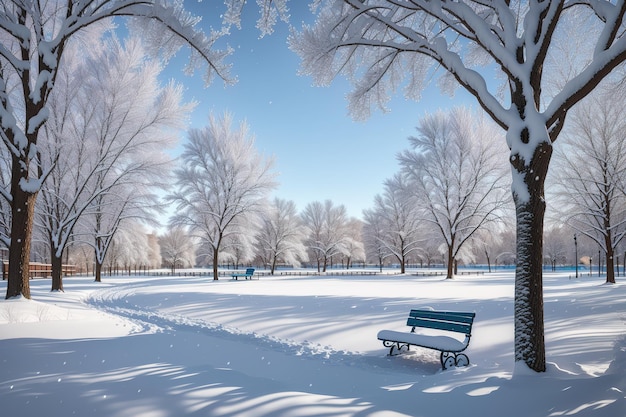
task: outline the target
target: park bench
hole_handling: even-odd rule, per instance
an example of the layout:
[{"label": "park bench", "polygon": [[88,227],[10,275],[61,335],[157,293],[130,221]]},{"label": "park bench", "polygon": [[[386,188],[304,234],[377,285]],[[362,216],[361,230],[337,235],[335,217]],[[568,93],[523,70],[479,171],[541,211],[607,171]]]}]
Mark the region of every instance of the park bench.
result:
[{"label": "park bench", "polygon": [[248,279],[252,279],[255,269],[253,268],[247,268],[245,272],[246,273],[234,273],[230,276],[236,280],[238,280],[239,277],[243,277],[247,280]]},{"label": "park bench", "polygon": [[[390,348],[389,355],[394,357],[394,351],[398,354],[405,348],[407,352],[411,345],[440,351],[440,359],[443,371],[453,366],[469,366],[469,358],[462,352],[468,347],[471,336],[471,330],[475,313],[425,310],[412,309],[407,320],[407,325],[412,327],[411,332],[405,332],[389,330],[383,330],[379,331],[377,338],[382,341],[384,346]],[[449,335],[450,332],[464,334],[465,338],[462,342],[460,338]],[[416,328],[431,329],[435,330],[416,334]]]}]

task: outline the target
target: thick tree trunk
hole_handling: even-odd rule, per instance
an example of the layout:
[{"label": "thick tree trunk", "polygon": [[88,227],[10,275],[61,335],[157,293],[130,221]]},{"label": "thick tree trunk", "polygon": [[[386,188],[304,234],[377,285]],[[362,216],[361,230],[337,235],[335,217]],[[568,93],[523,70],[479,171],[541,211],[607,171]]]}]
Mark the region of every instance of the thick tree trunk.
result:
[{"label": "thick tree trunk", "polygon": [[95,282],[101,282],[102,269],[103,265],[100,261],[99,263],[97,256],[96,258],[95,269]]},{"label": "thick tree trunk", "polygon": [[62,274],[62,257],[56,255],[56,249],[53,249],[51,255],[52,277],[52,284],[51,291],[64,291],[63,287]]},{"label": "thick tree trunk", "polygon": [[22,189],[21,180],[27,178],[27,174],[28,169],[23,170],[24,162],[14,157],[12,164],[12,179],[11,192],[13,197],[12,206],[11,243],[9,249],[9,266],[6,299],[21,295],[29,299],[31,299],[29,281],[29,267],[32,231],[33,227],[35,203],[37,197],[37,193],[26,192]]},{"label": "thick tree trunk", "polygon": [[543,247],[543,227],[545,210],[544,185],[552,150],[551,144],[544,142],[537,147],[529,164],[521,165],[519,156],[511,159],[513,167],[522,177],[527,191],[527,195],[521,195],[525,190],[513,188],[513,194],[516,208],[517,224],[517,264],[515,282],[515,360],[524,362],[531,369],[538,372],[546,371],[544,329],[542,271]]}]

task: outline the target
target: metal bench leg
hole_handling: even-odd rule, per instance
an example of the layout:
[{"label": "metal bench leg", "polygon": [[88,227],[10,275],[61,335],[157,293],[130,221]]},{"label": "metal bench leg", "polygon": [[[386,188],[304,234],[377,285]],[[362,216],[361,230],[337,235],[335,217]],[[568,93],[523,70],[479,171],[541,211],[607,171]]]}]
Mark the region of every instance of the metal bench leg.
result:
[{"label": "metal bench leg", "polygon": [[452,367],[463,367],[469,365],[469,360],[468,356],[462,353],[446,352],[441,352],[440,359],[443,371],[449,369]]},{"label": "metal bench leg", "polygon": [[390,356],[394,356],[399,354],[403,351],[401,350],[406,348],[406,352],[410,350],[410,344],[401,342],[384,340],[383,343],[384,346],[390,348],[389,355]]}]

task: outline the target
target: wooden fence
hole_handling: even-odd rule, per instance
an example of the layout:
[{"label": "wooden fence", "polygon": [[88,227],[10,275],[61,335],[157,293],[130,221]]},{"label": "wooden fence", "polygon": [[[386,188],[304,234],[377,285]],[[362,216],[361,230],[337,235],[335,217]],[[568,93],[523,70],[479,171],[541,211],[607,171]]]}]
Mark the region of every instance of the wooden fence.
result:
[{"label": "wooden fence", "polygon": [[[36,278],[46,278],[51,277],[52,271],[52,265],[36,262],[29,262],[29,276],[31,279]],[[76,274],[76,265],[66,264],[62,264],[62,276],[68,276]],[[3,261],[3,268],[2,279],[6,280],[8,273],[8,261]]]}]

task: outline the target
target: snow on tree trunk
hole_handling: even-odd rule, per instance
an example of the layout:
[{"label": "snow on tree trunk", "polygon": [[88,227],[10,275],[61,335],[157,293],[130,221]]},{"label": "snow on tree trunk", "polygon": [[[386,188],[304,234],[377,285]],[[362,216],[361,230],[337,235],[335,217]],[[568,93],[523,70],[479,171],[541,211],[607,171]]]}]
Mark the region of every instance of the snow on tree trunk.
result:
[{"label": "snow on tree trunk", "polygon": [[[546,205],[544,197],[544,185],[552,152],[552,147],[548,139],[539,142],[532,153],[529,163],[525,163],[525,158],[517,153],[512,154],[511,163],[513,170],[513,196],[516,208],[517,232],[517,264],[515,280],[515,299],[514,303],[515,319],[515,361],[522,361],[534,371],[542,372],[546,369],[545,358],[542,271],[543,249],[543,227]],[[529,143],[529,129],[524,127],[520,133],[522,145]]]}]

